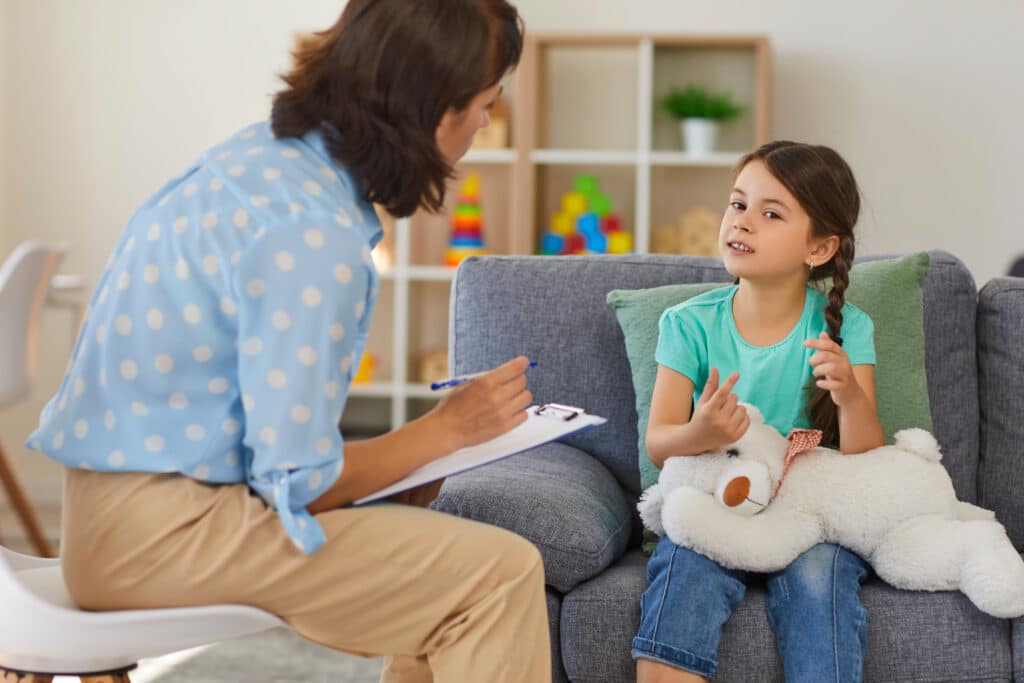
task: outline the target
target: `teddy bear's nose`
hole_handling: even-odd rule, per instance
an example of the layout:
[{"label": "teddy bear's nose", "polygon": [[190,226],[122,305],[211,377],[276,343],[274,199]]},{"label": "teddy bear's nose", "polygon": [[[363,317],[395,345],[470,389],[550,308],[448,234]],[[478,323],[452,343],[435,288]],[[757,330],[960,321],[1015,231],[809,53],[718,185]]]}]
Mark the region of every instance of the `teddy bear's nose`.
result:
[{"label": "teddy bear's nose", "polygon": [[732,479],[726,486],[723,492],[722,499],[725,505],[732,507],[738,506],[746,500],[750,493],[751,485],[750,479],[744,476],[740,476]]}]

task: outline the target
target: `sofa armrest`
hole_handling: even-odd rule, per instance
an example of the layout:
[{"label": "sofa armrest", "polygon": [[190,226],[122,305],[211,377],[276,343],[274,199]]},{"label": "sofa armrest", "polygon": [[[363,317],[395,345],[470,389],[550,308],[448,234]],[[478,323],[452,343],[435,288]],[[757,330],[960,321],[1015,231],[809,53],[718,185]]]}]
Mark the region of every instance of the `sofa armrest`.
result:
[{"label": "sofa armrest", "polygon": [[536,545],[543,558],[547,584],[564,593],[603,571],[623,554],[632,532],[632,510],[618,482],[601,463],[585,452],[565,444],[554,442],[447,479],[438,498],[431,507],[436,510],[501,527],[525,537]]}]

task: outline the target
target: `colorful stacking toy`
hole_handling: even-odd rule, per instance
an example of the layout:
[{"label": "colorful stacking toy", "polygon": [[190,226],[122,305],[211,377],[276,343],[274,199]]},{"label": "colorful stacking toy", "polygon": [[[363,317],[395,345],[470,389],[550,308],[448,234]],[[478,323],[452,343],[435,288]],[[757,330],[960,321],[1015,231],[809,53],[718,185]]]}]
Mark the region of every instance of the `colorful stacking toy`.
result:
[{"label": "colorful stacking toy", "polygon": [[596,253],[622,254],[631,252],[633,248],[632,234],[623,230],[621,217],[612,211],[612,202],[609,196],[601,192],[596,175],[582,174],[575,177],[573,191],[563,194],[561,210],[552,217],[549,230],[544,233],[541,242],[541,253],[547,255],[558,255]]},{"label": "colorful stacking toy", "polygon": [[481,179],[476,173],[467,175],[461,187],[452,222],[452,232],[444,263],[451,267],[457,267],[466,257],[486,254],[482,231],[483,226],[480,193]]}]

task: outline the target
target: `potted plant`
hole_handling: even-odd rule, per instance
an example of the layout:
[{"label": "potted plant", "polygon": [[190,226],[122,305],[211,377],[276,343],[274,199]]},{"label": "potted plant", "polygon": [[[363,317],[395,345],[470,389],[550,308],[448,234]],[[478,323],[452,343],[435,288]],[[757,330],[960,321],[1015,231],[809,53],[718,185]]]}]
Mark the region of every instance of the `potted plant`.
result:
[{"label": "potted plant", "polygon": [[741,114],[745,108],[734,102],[731,95],[727,92],[711,93],[705,87],[690,85],[685,88],[671,90],[660,101],[661,107],[672,116],[680,121],[685,151],[694,154],[708,154],[714,151],[719,126],[721,122],[732,120]]}]

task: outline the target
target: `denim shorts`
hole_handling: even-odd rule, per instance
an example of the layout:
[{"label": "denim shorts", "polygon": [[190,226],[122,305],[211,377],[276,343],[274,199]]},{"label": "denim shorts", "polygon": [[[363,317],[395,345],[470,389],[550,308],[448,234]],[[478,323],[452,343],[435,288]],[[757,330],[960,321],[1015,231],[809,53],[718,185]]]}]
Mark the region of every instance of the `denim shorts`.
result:
[{"label": "denim shorts", "polygon": [[768,593],[766,604],[769,621],[776,635],[787,681],[860,681],[867,636],[867,614],[859,599],[859,588],[870,572],[867,564],[855,554],[838,546],[822,544],[809,549],[783,571],[763,575],[725,568],[705,556],[661,538],[647,566],[648,587],[641,597],[641,625],[632,645],[632,657],[650,659],[709,678],[718,670],[717,654],[723,625],[743,599],[748,583],[759,578],[765,580]]}]

